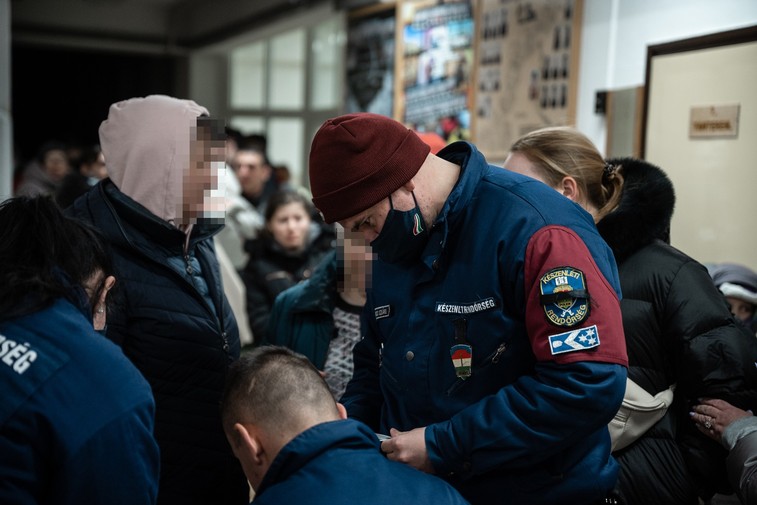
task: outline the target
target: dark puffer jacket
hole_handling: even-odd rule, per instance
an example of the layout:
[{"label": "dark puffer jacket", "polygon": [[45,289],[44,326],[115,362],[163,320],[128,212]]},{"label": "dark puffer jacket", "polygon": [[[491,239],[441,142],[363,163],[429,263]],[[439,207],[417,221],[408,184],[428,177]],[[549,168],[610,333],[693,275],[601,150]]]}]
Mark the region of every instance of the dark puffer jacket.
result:
[{"label": "dark puffer jacket", "polygon": [[599,232],[612,248],[617,260],[623,297],[621,303],[629,360],[628,377],[653,395],[676,383],[674,403],[663,418],[635,443],[613,454],[621,465],[618,487],[627,504],[697,504],[697,495],[707,498],[717,491],[727,493],[728,487],[725,471],[726,450],[697,431],[688,414],[691,406],[700,397],[722,398],[744,409],[757,407],[757,339],[745,332],[732,316],[704,266],[668,244],[675,197],[672,183],[659,168],[640,160],[622,159],[610,162],[623,165],[624,189],[619,207],[598,223]]},{"label": "dark puffer jacket", "polygon": [[[190,236],[186,256],[184,251],[185,233],[157,217],[119,191],[111,181],[105,180],[77,201],[68,213],[92,223],[103,233],[112,247],[118,282],[122,293],[121,303],[108,318],[107,336],[122,347],[124,354],[135,364],[151,385],[156,404],[155,435],[161,451],[161,475],[158,503],[205,504],[240,504],[248,502],[248,490],[244,475],[224,436],[218,407],[228,365],[239,356],[240,347],[236,322],[222,290],[220,273],[213,246],[212,236],[220,226],[208,227],[196,225]],[[183,261],[196,259],[208,283],[205,296],[197,289],[191,278],[178,272],[169,259]]]},{"label": "dark puffer jacket", "polygon": [[250,254],[250,259],[242,274],[246,289],[248,316],[255,344],[267,341],[270,315],[276,297],[285,290],[310,277],[313,271],[327,252],[334,249],[335,233],[332,228],[313,222],[308,246],[302,251],[292,252],[286,251],[268,234],[264,234],[259,238],[247,242],[246,249]]}]

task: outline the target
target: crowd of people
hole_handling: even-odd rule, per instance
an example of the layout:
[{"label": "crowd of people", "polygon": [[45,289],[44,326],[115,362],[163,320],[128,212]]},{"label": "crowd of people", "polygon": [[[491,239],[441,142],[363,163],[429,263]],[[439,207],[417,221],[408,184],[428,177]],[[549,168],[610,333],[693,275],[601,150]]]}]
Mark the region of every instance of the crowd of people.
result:
[{"label": "crowd of people", "polygon": [[0,203],[0,383],[7,394],[0,408],[0,503],[239,504],[254,503],[696,504],[734,493],[744,504],[757,499],[757,417],[756,274],[743,264],[701,264],[669,243],[676,191],[662,168],[637,158],[604,159],[590,140],[572,127],[546,128],[527,133],[510,146],[503,166],[491,165],[472,143],[461,141],[442,147],[384,115],[352,113],[324,121],[310,145],[308,190],[268,160],[265,136],[239,134],[194,101],[153,94],[113,103],[99,129],[99,144],[71,156],[65,144],[47,142],[17,180],[15,197]]}]

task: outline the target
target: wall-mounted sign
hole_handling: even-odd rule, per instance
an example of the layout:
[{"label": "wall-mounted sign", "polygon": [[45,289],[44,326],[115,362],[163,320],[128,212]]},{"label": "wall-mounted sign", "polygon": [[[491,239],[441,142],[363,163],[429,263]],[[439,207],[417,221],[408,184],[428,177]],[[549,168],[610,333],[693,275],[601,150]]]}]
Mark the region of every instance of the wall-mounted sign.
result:
[{"label": "wall-mounted sign", "polygon": [[721,105],[719,106],[708,106],[692,107],[690,114],[689,137],[694,138],[726,137],[735,138],[738,136],[738,129],[740,105]]}]

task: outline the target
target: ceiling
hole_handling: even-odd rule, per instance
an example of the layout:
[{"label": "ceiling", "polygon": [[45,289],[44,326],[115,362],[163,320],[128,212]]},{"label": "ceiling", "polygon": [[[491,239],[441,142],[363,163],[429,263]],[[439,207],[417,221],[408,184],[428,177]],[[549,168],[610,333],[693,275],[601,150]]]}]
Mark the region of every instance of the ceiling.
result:
[{"label": "ceiling", "polygon": [[13,44],[30,44],[80,46],[88,45],[106,48],[115,45],[135,50],[179,53],[211,45],[313,6],[335,0],[11,0],[11,18],[12,38]]}]

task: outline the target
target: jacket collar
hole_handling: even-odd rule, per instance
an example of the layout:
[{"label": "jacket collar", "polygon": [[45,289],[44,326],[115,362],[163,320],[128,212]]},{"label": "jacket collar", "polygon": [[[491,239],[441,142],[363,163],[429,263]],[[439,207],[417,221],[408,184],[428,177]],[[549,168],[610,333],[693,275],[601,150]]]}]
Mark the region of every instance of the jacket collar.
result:
[{"label": "jacket collar", "polygon": [[331,313],[333,311],[335,297],[339,296],[337,292],[338,273],[336,251],[331,251],[322,259],[310,278],[306,281],[300,284],[299,292],[297,297],[293,303],[294,307],[293,312],[310,312],[315,311]]},{"label": "jacket collar", "polygon": [[321,455],[329,451],[337,449],[347,449],[351,450],[362,449],[374,450],[378,453],[380,445],[377,436],[365,425],[355,420],[347,419],[318,424],[301,433],[283,447],[274,460],[264,477],[258,490],[258,494],[264,493],[266,489],[284,481]]},{"label": "jacket collar", "polygon": [[[144,207],[120,191],[109,179],[105,179],[88,193],[88,203],[92,209],[94,220],[114,244],[128,245],[142,249],[159,246],[173,254],[179,254],[183,252],[186,239],[185,233],[171,224],[157,217]],[[193,248],[197,243],[213,236],[222,228],[224,224],[214,224],[201,220],[191,231],[188,247]]]}]

